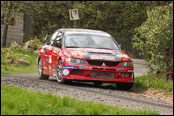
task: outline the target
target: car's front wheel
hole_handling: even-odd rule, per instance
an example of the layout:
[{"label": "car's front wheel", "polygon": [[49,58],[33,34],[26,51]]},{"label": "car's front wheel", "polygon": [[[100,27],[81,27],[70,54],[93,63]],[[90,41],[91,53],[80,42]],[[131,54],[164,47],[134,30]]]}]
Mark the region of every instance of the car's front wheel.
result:
[{"label": "car's front wheel", "polygon": [[62,77],[63,70],[62,61],[61,59],[58,61],[56,73],[56,78],[58,82],[58,83],[62,84],[66,82],[65,81]]},{"label": "car's front wheel", "polygon": [[123,90],[130,90],[132,88],[133,84],[134,83],[125,83],[117,82],[116,85],[118,89]]},{"label": "car's front wheel", "polygon": [[40,57],[38,65],[38,69],[39,79],[46,80],[50,79],[49,78],[49,76],[48,75],[44,75],[43,73],[42,60]]}]

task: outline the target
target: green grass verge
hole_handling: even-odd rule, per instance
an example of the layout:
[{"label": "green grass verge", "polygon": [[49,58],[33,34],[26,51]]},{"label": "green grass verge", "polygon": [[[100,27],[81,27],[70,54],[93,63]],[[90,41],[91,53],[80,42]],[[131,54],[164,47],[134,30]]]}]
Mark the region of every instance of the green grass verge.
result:
[{"label": "green grass verge", "polygon": [[123,109],[117,107],[102,105],[104,104],[98,104],[91,102],[81,101],[66,97],[62,98],[51,94],[45,94],[38,92],[31,91],[24,89],[5,85],[1,85],[1,115],[44,115],[48,114],[65,115],[106,115],[104,114],[113,115],[158,115],[160,114],[156,112],[152,112],[144,110],[138,111]]},{"label": "green grass verge", "polygon": [[173,95],[173,82],[169,81],[171,82],[167,82],[164,77],[157,77],[153,74],[149,74],[141,76],[135,78],[135,81],[134,86],[137,88],[145,89],[152,88],[158,88],[163,90],[167,92],[171,92]]},{"label": "green grass verge", "polygon": [[[34,51],[28,51],[17,49],[1,48],[1,52],[4,52],[0,54],[2,55],[1,56],[1,74],[7,74],[22,73],[37,73],[37,66],[36,61],[38,54],[33,52]],[[22,59],[29,61],[31,64],[30,66],[26,66],[15,63],[13,64],[8,64],[8,60],[12,59],[13,57],[15,60]],[[7,53],[11,53],[8,56],[7,58]],[[6,56],[4,57],[2,57],[2,56]],[[8,51],[10,52],[5,52]]]}]

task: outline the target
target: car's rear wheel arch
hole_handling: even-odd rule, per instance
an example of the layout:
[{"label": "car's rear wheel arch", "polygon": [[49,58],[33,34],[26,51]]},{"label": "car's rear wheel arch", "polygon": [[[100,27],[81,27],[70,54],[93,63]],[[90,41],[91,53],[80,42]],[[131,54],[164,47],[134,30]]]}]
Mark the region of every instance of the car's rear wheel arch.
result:
[{"label": "car's rear wheel arch", "polygon": [[40,56],[37,60],[37,64],[39,65],[39,61],[41,58]]},{"label": "car's rear wheel arch", "polygon": [[43,74],[43,72],[42,59],[40,58],[38,58],[38,67],[39,75],[39,79],[48,80],[49,79],[49,75],[47,75]]}]

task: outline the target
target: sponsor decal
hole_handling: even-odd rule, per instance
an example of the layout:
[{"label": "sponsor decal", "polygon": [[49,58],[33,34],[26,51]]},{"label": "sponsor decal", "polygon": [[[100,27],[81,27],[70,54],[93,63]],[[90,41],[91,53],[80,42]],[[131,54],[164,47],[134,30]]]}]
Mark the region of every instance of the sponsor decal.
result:
[{"label": "sponsor decal", "polygon": [[97,55],[91,55],[90,58],[91,59],[95,60],[93,59],[99,59],[110,60],[115,61],[115,56],[110,56],[103,54],[99,54]]},{"label": "sponsor decal", "polygon": [[133,70],[132,69],[128,69],[128,72],[133,72]]},{"label": "sponsor decal", "polygon": [[53,62],[52,61],[52,57],[53,56],[49,55],[49,63]]},{"label": "sponsor decal", "polygon": [[49,62],[49,59],[47,58],[44,60],[47,62]]},{"label": "sponsor decal", "polygon": [[53,64],[52,67],[55,68],[56,68],[55,64]]},{"label": "sponsor decal", "polygon": [[90,59],[103,59],[103,57],[93,56],[91,56]]},{"label": "sponsor decal", "polygon": [[[110,50],[98,49],[84,49],[83,51],[87,52],[91,52],[104,53],[114,53]],[[81,50],[81,49],[80,48],[80,50]]]},{"label": "sponsor decal", "polygon": [[41,52],[41,55],[45,56],[45,53]]},{"label": "sponsor decal", "polygon": [[64,66],[64,69],[77,69],[77,67],[75,66]]},{"label": "sponsor decal", "polygon": [[69,74],[69,70],[68,69],[64,69],[63,72],[64,75],[68,75]]},{"label": "sponsor decal", "polygon": [[123,68],[116,68],[117,71],[123,71],[125,69]]},{"label": "sponsor decal", "polygon": [[81,51],[72,51],[71,53],[74,55],[84,55],[85,53]]},{"label": "sponsor decal", "polygon": [[122,61],[129,61],[127,59],[123,57]]},{"label": "sponsor decal", "polygon": [[129,56],[125,54],[123,54],[122,59],[123,57],[122,61],[128,61]]},{"label": "sponsor decal", "polygon": [[44,70],[48,69],[46,68],[48,67],[43,67]]},{"label": "sponsor decal", "polygon": [[51,65],[49,65],[49,70],[51,70]]},{"label": "sponsor decal", "polygon": [[80,69],[88,69],[90,67],[86,66],[79,66]]},{"label": "sponsor decal", "polygon": [[129,58],[129,56],[125,54],[123,54],[124,59],[125,58]]},{"label": "sponsor decal", "polygon": [[52,69],[53,72],[56,72],[56,69]]}]

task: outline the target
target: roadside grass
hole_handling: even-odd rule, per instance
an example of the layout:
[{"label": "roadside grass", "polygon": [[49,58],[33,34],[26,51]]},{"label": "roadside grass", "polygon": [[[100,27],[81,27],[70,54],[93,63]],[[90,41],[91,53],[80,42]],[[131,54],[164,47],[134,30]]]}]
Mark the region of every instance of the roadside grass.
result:
[{"label": "roadside grass", "polygon": [[105,114],[112,115],[159,115],[159,113],[145,110],[139,110],[135,111],[135,110],[122,109],[117,107],[109,106],[101,104],[97,104],[92,102],[81,101],[66,97],[63,98],[50,94],[51,93],[45,94],[28,90],[21,88],[14,87],[1,84],[1,115],[44,115],[48,114],[53,115],[51,114],[62,115],[107,115]]},{"label": "roadside grass", "polygon": [[171,81],[167,82],[164,77],[156,77],[155,74],[153,74],[149,73],[149,74],[141,76],[135,78],[134,85],[134,87],[138,88],[145,89],[145,90],[151,88],[158,88],[163,90],[167,92],[171,92],[173,95],[173,82]]},{"label": "roadside grass", "polygon": [[[19,49],[1,48],[1,74],[6,74],[23,73],[37,73],[37,66],[36,62],[37,56],[38,54],[33,51],[28,51],[27,49],[27,51]],[[29,61],[32,64],[29,66],[25,66],[21,64],[18,63],[8,64],[9,59],[10,60],[13,59],[17,61],[17,60],[22,59]]]}]

